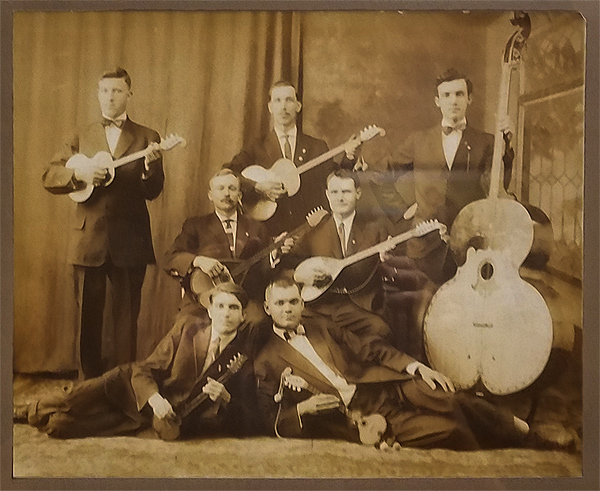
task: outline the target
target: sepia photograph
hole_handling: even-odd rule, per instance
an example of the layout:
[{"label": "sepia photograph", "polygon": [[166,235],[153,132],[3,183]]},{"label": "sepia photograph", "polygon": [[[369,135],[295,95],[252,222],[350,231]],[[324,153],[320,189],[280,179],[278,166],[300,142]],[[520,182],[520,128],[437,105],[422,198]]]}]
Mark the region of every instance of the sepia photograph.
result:
[{"label": "sepia photograph", "polygon": [[[350,479],[347,489],[360,485],[360,478],[489,478],[490,488],[510,489],[514,478],[580,478],[597,445],[584,421],[587,399],[584,330],[584,246],[584,178],[589,179],[586,156],[589,68],[589,20],[578,8],[561,8],[485,9],[433,8],[294,9],[197,7],[71,9],[68,2],[53,1],[54,9],[25,8],[11,12],[12,72],[12,310],[12,361],[6,410],[12,410],[11,436],[11,487],[61,478],[105,478]],[[597,320],[586,315],[586,329],[597,330]],[[283,490],[285,480],[264,485]]]}]

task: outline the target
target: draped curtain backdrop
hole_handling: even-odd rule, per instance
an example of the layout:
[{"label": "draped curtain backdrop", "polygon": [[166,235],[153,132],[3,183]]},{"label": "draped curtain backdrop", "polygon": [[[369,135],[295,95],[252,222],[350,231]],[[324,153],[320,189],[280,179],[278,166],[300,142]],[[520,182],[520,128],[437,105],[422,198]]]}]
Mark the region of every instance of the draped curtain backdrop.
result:
[{"label": "draped curtain backdrop", "polygon": [[[162,136],[175,132],[189,141],[185,149],[179,146],[164,155],[165,186],[161,196],[148,204],[158,265],[147,268],[139,320],[138,355],[145,358],[171,325],[179,299],[178,284],[161,269],[161,259],[187,217],[211,211],[207,197],[208,177],[238,152],[244,142],[266,130],[270,122],[266,107],[269,86],[281,77],[299,83],[301,76],[301,30],[299,14],[275,12],[84,12],[17,12],[14,18],[14,257],[15,270],[14,369],[20,372],[57,372],[77,369],[75,311],[70,265],[67,261],[69,216],[76,206],[67,196],[53,196],[42,188],[41,177],[46,164],[69,132],[98,118],[97,80],[104,70],[120,65],[131,74],[133,95],[127,112],[133,120],[157,130]],[[109,334],[104,343],[112,342]]]}]

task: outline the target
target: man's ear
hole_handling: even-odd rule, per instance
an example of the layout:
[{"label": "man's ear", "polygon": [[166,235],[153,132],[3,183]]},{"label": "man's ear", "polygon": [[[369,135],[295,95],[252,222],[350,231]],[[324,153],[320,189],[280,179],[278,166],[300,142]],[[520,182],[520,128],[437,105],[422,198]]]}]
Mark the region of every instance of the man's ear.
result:
[{"label": "man's ear", "polygon": [[362,192],[361,188],[356,188],[357,198],[355,199],[359,200],[361,198]]},{"label": "man's ear", "polygon": [[472,96],[472,94],[470,94],[469,96],[468,94],[467,103],[467,104],[471,104],[473,99]]},{"label": "man's ear", "polygon": [[268,106],[268,110],[270,114],[273,114],[272,108],[272,104],[270,100],[267,105]]},{"label": "man's ear", "polygon": [[266,313],[270,316],[270,310],[266,300],[263,303],[263,307]]},{"label": "man's ear", "polygon": [[212,203],[213,199],[212,192],[210,188],[209,189],[207,193],[208,198]]},{"label": "man's ear", "polygon": [[439,98],[440,97],[436,96],[434,98],[435,105],[438,107],[440,107]]}]

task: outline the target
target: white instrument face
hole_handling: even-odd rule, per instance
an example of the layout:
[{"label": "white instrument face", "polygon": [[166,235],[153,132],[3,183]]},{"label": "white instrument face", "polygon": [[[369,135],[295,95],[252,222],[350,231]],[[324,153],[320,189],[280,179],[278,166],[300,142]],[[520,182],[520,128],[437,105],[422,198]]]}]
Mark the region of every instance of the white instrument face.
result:
[{"label": "white instrument face", "polygon": [[[66,162],[65,167],[72,169],[79,169],[87,167],[102,168],[106,169],[106,173],[107,177],[101,186],[107,186],[111,184],[114,179],[116,168],[144,157],[153,151],[153,147],[149,146],[145,149],[114,161],[109,152],[98,152],[94,157],[90,158],[82,154],[77,154],[72,157]],[[178,145],[187,146],[186,140],[178,135],[171,134],[162,139],[158,145],[161,151],[168,151]],[[86,184],[84,188],[69,193],[70,198],[74,201],[79,203],[84,202],[92,196],[95,186],[91,184]]]},{"label": "white instrument face", "polygon": [[[284,158],[280,158],[268,169],[260,165],[250,165],[242,171],[242,176],[256,183],[264,183],[269,182],[280,183],[287,196],[294,196],[300,189],[301,184],[300,175],[305,172],[323,163],[350,148],[356,148],[358,144],[369,140],[378,135],[385,136],[385,130],[375,125],[370,125],[361,130],[358,136],[350,138],[347,142],[313,159],[297,168],[293,161]],[[255,220],[264,221],[272,217],[277,208],[277,203],[265,198],[250,206],[246,206],[246,213]]]}]

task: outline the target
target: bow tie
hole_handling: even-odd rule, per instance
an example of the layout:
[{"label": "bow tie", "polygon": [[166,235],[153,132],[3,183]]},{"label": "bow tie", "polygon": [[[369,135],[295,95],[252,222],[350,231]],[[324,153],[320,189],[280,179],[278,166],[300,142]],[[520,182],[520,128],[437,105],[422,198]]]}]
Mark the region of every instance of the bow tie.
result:
[{"label": "bow tie", "polygon": [[283,334],[286,340],[289,341],[293,338],[297,336],[303,336],[305,335],[305,331],[304,326],[300,325],[294,330],[284,330]]},{"label": "bow tie", "polygon": [[466,127],[466,123],[465,122],[461,122],[454,126],[442,126],[442,130],[445,135],[448,135],[454,131],[464,131]]},{"label": "bow tie", "polygon": [[113,119],[104,118],[102,122],[102,124],[105,128],[112,125],[118,128],[122,128],[123,124],[124,124],[125,120],[111,120]]}]

